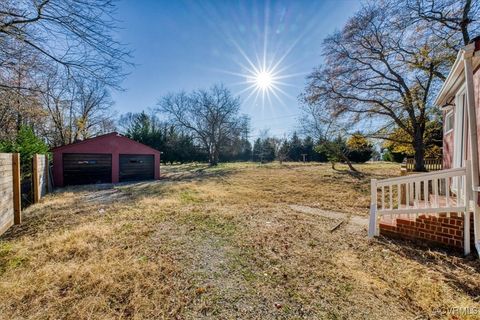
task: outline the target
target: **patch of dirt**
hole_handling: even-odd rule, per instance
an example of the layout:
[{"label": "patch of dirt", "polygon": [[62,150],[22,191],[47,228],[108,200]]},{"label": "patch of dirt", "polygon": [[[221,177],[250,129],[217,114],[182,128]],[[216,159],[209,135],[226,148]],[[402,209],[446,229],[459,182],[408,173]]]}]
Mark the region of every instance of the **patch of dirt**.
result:
[{"label": "patch of dirt", "polygon": [[122,201],[129,199],[128,194],[116,188],[110,188],[112,189],[107,189],[95,191],[86,194],[82,196],[82,200],[88,203],[92,203],[105,204]]},{"label": "patch of dirt", "polygon": [[[347,225],[346,228],[349,232],[354,232],[363,231],[367,227],[369,222],[368,218],[362,217],[364,216],[351,215],[344,213],[324,210],[316,208],[300,205],[289,205],[290,208],[298,212],[315,215],[334,220],[339,224],[342,220]],[[337,229],[338,227],[342,227],[337,224],[331,230]]]}]

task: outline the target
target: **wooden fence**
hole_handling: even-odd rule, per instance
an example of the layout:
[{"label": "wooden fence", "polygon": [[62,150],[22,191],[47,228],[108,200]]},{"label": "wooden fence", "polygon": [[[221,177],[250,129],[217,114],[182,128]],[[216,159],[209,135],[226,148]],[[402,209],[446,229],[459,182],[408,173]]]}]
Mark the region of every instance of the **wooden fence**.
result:
[{"label": "wooden fence", "polygon": [[21,224],[21,202],[20,179],[20,158],[19,154],[10,154],[0,153],[0,235],[4,233],[9,228],[14,224]]},{"label": "wooden fence", "polygon": [[[20,155],[16,153],[14,154],[0,153],[0,236],[14,224],[20,224],[22,219],[21,214],[21,192]],[[32,186],[35,203],[39,201],[42,197],[52,190],[49,177],[49,165],[48,156],[44,155],[34,155],[32,162]]]},{"label": "wooden fence", "polygon": [[48,193],[51,187],[49,183],[49,164],[47,155],[40,155],[36,154],[33,158],[32,173],[33,195],[33,202],[36,203],[44,196]]},{"label": "wooden fence", "polygon": [[[425,158],[424,161],[424,165],[426,170],[429,171],[435,171],[442,170],[443,168],[443,163],[441,158]],[[406,168],[407,172],[411,172],[414,171],[415,167],[415,159],[413,158],[406,158],[403,163],[402,165]]]}]

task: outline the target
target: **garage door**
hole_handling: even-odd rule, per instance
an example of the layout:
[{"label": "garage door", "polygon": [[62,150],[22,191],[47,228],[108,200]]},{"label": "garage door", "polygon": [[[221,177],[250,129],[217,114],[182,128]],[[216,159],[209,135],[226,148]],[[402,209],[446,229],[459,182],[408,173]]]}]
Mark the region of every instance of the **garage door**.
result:
[{"label": "garage door", "polygon": [[119,176],[120,182],[127,181],[132,181],[149,180],[154,179],[154,155],[132,155],[120,154],[120,172]]},{"label": "garage door", "polygon": [[82,154],[63,154],[63,169],[64,185],[94,184],[95,183],[110,183],[112,180],[112,159],[111,154]]}]

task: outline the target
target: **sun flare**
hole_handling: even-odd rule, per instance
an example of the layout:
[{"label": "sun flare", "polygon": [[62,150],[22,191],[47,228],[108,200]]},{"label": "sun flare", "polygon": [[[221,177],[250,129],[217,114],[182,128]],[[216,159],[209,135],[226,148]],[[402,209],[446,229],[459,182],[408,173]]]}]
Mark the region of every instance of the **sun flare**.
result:
[{"label": "sun flare", "polygon": [[284,80],[299,76],[304,76],[306,73],[286,73],[291,66],[282,65],[292,48],[288,48],[285,52],[283,56],[278,56],[274,52],[270,58],[267,54],[267,47],[266,42],[264,45],[263,56],[260,52],[253,55],[256,59],[249,57],[241,46],[237,42],[233,41],[233,43],[245,61],[243,63],[240,58],[236,62],[241,68],[241,72],[223,71],[236,76],[242,77],[244,80],[235,84],[245,86],[245,87],[237,92],[238,95],[247,94],[243,101],[249,101],[251,98],[256,106],[259,101],[263,107],[267,101],[270,107],[272,104],[272,99],[284,106],[288,106],[284,101],[286,97],[290,100],[295,100],[295,97],[292,96],[283,89],[285,86],[294,86]]},{"label": "sun flare", "polygon": [[270,90],[273,84],[273,79],[272,74],[266,71],[261,71],[256,74],[256,84],[257,88],[263,90]]}]

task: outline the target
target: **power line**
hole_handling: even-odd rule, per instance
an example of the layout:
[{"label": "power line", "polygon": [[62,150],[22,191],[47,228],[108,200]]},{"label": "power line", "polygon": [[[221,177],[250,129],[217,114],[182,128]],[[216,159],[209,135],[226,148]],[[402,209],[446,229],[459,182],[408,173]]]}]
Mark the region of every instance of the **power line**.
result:
[{"label": "power line", "polygon": [[288,118],[302,115],[298,113],[296,114],[289,115],[283,116],[274,117],[268,118],[264,118],[260,120],[260,122],[265,121],[277,119]]}]

